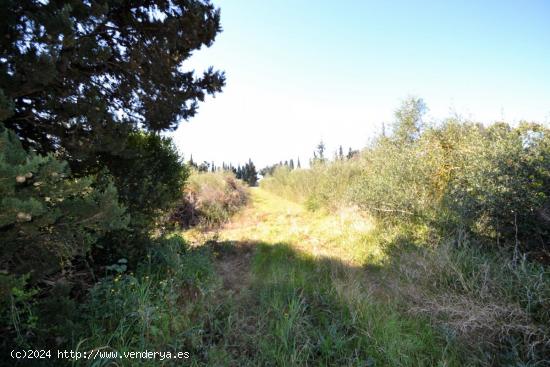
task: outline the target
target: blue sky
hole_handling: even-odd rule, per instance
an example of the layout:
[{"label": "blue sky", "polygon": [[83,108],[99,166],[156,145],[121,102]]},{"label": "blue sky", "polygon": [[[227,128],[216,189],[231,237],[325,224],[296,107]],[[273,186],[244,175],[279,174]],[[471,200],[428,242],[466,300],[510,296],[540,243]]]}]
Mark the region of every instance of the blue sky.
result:
[{"label": "blue sky", "polygon": [[503,118],[513,123],[523,119],[548,123],[550,118],[550,1],[535,0],[497,1],[285,1],[255,1],[221,0],[213,2],[221,8],[222,31],[212,47],[195,52],[187,66],[199,71],[211,65],[226,72],[227,82],[224,92],[202,103],[197,116],[181,125],[173,135],[178,147],[187,159],[192,153],[195,160],[240,163],[251,157],[259,167],[282,160],[299,157],[303,163],[309,159],[316,144],[322,139],[331,153],[339,146],[361,148],[381,129],[382,122],[389,123],[401,101],[409,95],[422,96],[429,108],[428,118],[435,121],[456,113],[473,120],[488,123]]}]

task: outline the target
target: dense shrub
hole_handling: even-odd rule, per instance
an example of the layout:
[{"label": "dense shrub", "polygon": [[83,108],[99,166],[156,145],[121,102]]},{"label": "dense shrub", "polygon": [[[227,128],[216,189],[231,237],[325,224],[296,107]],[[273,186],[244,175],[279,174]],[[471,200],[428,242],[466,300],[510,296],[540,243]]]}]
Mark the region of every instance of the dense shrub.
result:
[{"label": "dense shrub", "polygon": [[291,170],[287,167],[282,166],[275,169],[272,175],[268,176],[261,181],[261,186],[275,193],[293,200],[305,203],[309,209],[315,210],[324,207],[333,209],[346,204],[346,197],[349,190],[349,183],[361,173],[359,166],[348,161],[337,160],[329,164],[321,163],[315,163],[312,169],[301,169]]},{"label": "dense shrub", "polygon": [[310,208],[325,207],[332,208],[343,205],[356,205],[384,220],[415,222],[427,224],[460,241],[473,241],[479,244],[495,245],[516,251],[527,252],[542,256],[549,251],[550,241],[550,130],[538,124],[522,123],[515,129],[504,123],[486,126],[451,119],[438,126],[423,128],[422,133],[404,142],[400,137],[381,137],[354,159],[314,165],[310,170],[289,170],[281,167],[262,181],[262,187],[292,199],[305,202]]},{"label": "dense shrub", "polygon": [[23,318],[31,316],[28,310],[32,297],[36,292],[33,287],[53,283],[46,278],[63,272],[61,278],[70,280],[75,258],[84,257],[98,240],[109,231],[125,228],[128,222],[124,207],[119,202],[116,188],[107,176],[100,182],[93,176],[71,178],[67,163],[59,160],[53,155],[41,156],[24,150],[19,140],[14,133],[0,125],[0,235],[2,239],[0,250],[0,267],[2,271],[0,282],[2,309],[2,325],[9,324],[7,333],[14,331],[21,335],[21,330],[33,323]]},{"label": "dense shrub", "polygon": [[172,220],[184,227],[195,225],[216,226],[226,221],[236,212],[247,203],[249,196],[247,186],[240,180],[236,179],[233,173],[225,171],[223,172],[195,172],[190,176],[182,199],[180,204],[175,210],[172,216]]},{"label": "dense shrub", "polygon": [[[454,161],[450,162],[453,166],[443,203],[452,215],[452,227],[457,228],[465,227],[469,232],[490,242],[508,247],[515,247],[524,251],[549,250],[550,242],[550,219],[549,215],[550,201],[550,131],[540,125],[523,123],[514,129],[505,124],[496,124],[486,128],[468,128],[459,141],[449,154],[456,157]],[[447,126],[447,128],[456,130],[459,126]]]},{"label": "dense shrub", "polygon": [[120,155],[111,157],[106,160],[110,175],[114,176],[114,182],[118,190],[120,199],[125,205],[130,216],[130,221],[126,229],[110,233],[101,243],[105,250],[98,251],[95,261],[104,264],[110,264],[121,258],[128,258],[133,266],[147,253],[150,242],[149,237],[161,216],[172,208],[181,196],[183,186],[188,176],[188,169],[182,162],[176,148],[173,144],[171,139],[154,134],[136,132],[128,137],[127,147]]},{"label": "dense shrub", "polygon": [[483,365],[510,365],[520,363],[531,365],[545,365],[550,347],[549,313],[550,297],[550,273],[548,269],[550,247],[550,130],[542,125],[523,122],[514,127],[502,122],[486,126],[452,118],[431,126],[422,121],[423,102],[414,100],[406,103],[396,114],[394,134],[380,137],[352,159],[315,164],[308,170],[290,170],[281,168],[262,180],[261,186],[280,195],[302,202],[312,209],[357,206],[373,215],[378,225],[368,239],[385,249],[386,259],[380,266],[390,290],[400,293],[393,296],[404,301],[409,312],[424,314],[435,320],[450,338],[459,338],[471,348],[478,348],[482,351],[476,356]]},{"label": "dense shrub", "polygon": [[[15,338],[20,345],[38,348],[66,345],[68,339],[78,332],[79,305],[104,273],[125,268],[134,271],[159,244],[156,240],[163,231],[158,224],[159,219],[181,196],[187,172],[170,140],[159,135],[176,129],[179,123],[194,116],[205,96],[220,92],[225,80],[223,73],[210,68],[199,74],[181,67],[192,51],[211,45],[220,30],[220,11],[206,1],[65,2],[39,1],[22,2],[9,0],[3,3],[0,80],[0,325],[2,349]],[[126,288],[130,298],[132,289]]]}]

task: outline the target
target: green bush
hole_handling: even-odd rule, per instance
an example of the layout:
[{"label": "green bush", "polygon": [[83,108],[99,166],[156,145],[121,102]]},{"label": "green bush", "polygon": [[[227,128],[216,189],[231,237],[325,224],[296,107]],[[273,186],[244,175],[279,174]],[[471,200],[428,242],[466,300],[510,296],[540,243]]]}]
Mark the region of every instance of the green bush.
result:
[{"label": "green bush", "polygon": [[126,206],[130,217],[130,221],[126,229],[111,233],[100,242],[104,249],[95,254],[96,262],[106,265],[116,262],[120,258],[127,258],[133,267],[145,256],[151,242],[149,238],[152,231],[159,228],[162,223],[158,223],[165,213],[169,212],[182,195],[182,189],[189,174],[187,167],[183,164],[171,139],[150,133],[136,132],[129,136],[126,150],[119,156],[113,156],[106,160],[109,174],[113,177],[121,200]]},{"label": "green bush", "polygon": [[4,323],[11,318],[13,322],[6,325],[7,333],[16,332],[21,335],[22,314],[30,315],[29,308],[32,302],[33,286],[53,283],[46,278],[54,277],[57,283],[60,279],[70,279],[76,258],[84,258],[100,238],[110,231],[126,228],[128,221],[124,206],[119,203],[116,187],[107,176],[102,182],[91,176],[72,178],[67,163],[59,160],[53,155],[41,156],[24,150],[19,140],[14,133],[0,125],[0,235],[2,239],[2,245],[0,249],[0,267],[3,273],[0,279],[1,296],[3,305],[1,317]]},{"label": "green bush", "polygon": [[550,242],[550,130],[539,124],[522,123],[515,129],[502,122],[488,127],[451,119],[438,126],[424,127],[422,133],[409,135],[406,141],[399,137],[381,137],[361,152],[359,156],[346,161],[337,160],[330,163],[316,164],[309,170],[290,170],[281,167],[261,182],[262,187],[288,198],[302,202],[312,209],[323,207],[332,209],[342,205],[356,205],[381,219],[396,223],[402,221],[421,223],[432,226],[448,237],[463,241],[470,239],[479,244],[493,245],[514,251],[517,261],[519,252],[528,252],[538,257],[548,253]]},{"label": "green bush", "polygon": [[502,123],[485,128],[470,128],[464,136],[462,145],[455,148],[456,160],[452,162],[454,166],[444,199],[443,204],[451,212],[454,228],[464,227],[476,237],[487,239],[489,243],[497,244],[508,247],[517,247],[523,251],[547,251],[550,243],[550,218],[549,214],[550,202],[550,131],[541,125],[522,123],[516,129]]},{"label": "green bush", "polygon": [[59,269],[66,262],[78,255],[84,255],[101,236],[109,231],[124,228],[127,223],[125,208],[119,203],[116,188],[109,180],[99,185],[93,176],[78,178],[70,178],[70,170],[65,162],[57,160],[53,155],[41,156],[25,152],[16,136],[0,126],[0,191],[1,197],[0,208],[0,229],[3,240],[0,261],[4,269],[17,274],[31,273],[32,278],[40,278]]},{"label": "green bush", "polygon": [[423,104],[419,99],[406,103],[398,112],[393,135],[379,137],[356,156],[350,159],[315,164],[308,170],[278,169],[260,182],[262,187],[282,196],[304,203],[310,209],[332,209],[342,206],[357,206],[375,216],[377,229],[366,238],[385,250],[387,260],[378,266],[389,289],[400,290],[393,296],[403,301],[409,312],[425,314],[439,324],[449,338],[460,338],[471,350],[480,349],[471,357],[486,365],[546,365],[550,342],[550,274],[548,267],[550,256],[550,129],[540,124],[523,122],[514,128],[505,123],[485,125],[452,119],[431,125],[422,121]]}]

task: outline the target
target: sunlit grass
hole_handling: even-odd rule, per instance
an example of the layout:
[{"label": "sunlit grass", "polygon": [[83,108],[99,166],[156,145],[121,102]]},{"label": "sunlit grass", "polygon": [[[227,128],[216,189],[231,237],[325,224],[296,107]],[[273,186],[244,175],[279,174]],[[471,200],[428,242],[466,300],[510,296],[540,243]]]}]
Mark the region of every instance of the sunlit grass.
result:
[{"label": "sunlit grass", "polygon": [[[487,348],[463,341],[457,333],[474,336],[477,344],[490,327],[526,326],[522,311],[496,302],[485,294],[483,279],[491,280],[478,264],[490,265],[473,253],[463,253],[464,258],[456,258],[461,252],[446,252],[445,248],[418,247],[414,242],[415,235],[422,239],[424,228],[409,226],[388,227],[380,224],[353,208],[341,208],[331,212],[320,210],[313,211],[260,189],[253,189],[250,205],[240,212],[228,224],[214,230],[188,230],[181,234],[192,244],[183,253],[175,235],[172,244],[156,255],[157,267],[140,269],[140,276],[120,276],[97,290],[97,304],[109,300],[97,310],[112,310],[105,324],[93,324],[92,335],[80,344],[83,348],[98,345],[120,351],[148,348],[166,348],[189,351],[191,356],[186,363],[191,366],[439,366],[490,365]],[[513,311],[514,324],[507,320],[501,321],[503,312]],[[403,235],[414,243],[402,243]],[[539,273],[526,269],[526,276]],[[155,275],[155,270],[172,269]],[[533,294],[545,294],[534,288]],[[140,365],[154,365],[148,360]]]},{"label": "sunlit grass", "polygon": [[309,212],[303,206],[274,195],[256,187],[252,192],[253,205],[237,217],[234,225],[220,232],[220,240],[247,240],[271,243],[289,243],[295,248],[317,257],[324,257],[333,258],[354,265],[359,265],[382,260],[383,253],[378,245],[371,240],[371,233],[375,227],[375,221],[363,215],[353,208],[346,208],[339,210],[335,215],[322,211]]},{"label": "sunlit grass", "polygon": [[[368,276],[364,266],[380,264],[385,260],[378,240],[380,234],[374,221],[351,208],[344,208],[333,214],[321,210],[313,212],[261,189],[252,189],[252,204],[221,230],[207,234],[202,240],[238,247],[240,243],[253,243],[255,248],[250,267],[250,281],[243,280],[242,287],[247,289],[240,297],[228,296],[222,299],[219,307],[232,309],[220,320],[215,315],[215,324],[224,325],[224,337],[204,347],[209,350],[207,364],[232,365],[275,365],[279,366],[314,365],[371,366],[375,365],[402,366],[442,366],[459,365],[456,348],[432,327],[427,318],[407,315],[396,300],[389,300],[380,286]],[[241,345],[246,355],[230,350],[227,346],[236,343]],[[197,239],[197,232],[189,231],[184,234]],[[238,328],[249,325],[249,331],[246,335]]]}]

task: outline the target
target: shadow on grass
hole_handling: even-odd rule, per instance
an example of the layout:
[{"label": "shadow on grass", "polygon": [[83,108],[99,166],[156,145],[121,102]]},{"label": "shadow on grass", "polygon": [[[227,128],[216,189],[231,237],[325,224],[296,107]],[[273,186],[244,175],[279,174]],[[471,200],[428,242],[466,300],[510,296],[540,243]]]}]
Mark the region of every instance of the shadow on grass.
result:
[{"label": "shadow on grass", "polygon": [[414,366],[459,365],[456,351],[425,319],[408,316],[399,310],[398,305],[378,300],[369,289],[363,269],[351,266],[335,259],[319,258],[296,251],[290,244],[249,243],[251,242],[209,242],[217,261],[216,269],[223,280],[223,289],[241,295],[237,297],[229,296],[208,305],[206,313],[200,316],[204,327],[196,363],[211,365],[266,365],[287,366],[304,365],[375,366]]}]

